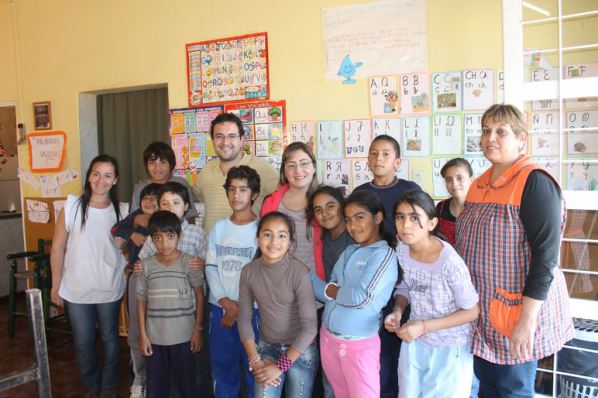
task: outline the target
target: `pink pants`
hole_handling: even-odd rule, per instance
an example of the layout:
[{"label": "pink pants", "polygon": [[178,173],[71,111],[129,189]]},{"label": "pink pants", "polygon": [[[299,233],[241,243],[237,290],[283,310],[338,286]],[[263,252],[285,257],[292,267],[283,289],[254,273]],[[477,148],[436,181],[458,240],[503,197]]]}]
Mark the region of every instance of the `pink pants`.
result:
[{"label": "pink pants", "polygon": [[380,398],[380,382],[379,378],[380,364],[380,340],[378,334],[370,338],[355,341],[340,339],[334,336],[322,326],[320,333],[320,346],[322,367],[336,397],[359,398]]}]

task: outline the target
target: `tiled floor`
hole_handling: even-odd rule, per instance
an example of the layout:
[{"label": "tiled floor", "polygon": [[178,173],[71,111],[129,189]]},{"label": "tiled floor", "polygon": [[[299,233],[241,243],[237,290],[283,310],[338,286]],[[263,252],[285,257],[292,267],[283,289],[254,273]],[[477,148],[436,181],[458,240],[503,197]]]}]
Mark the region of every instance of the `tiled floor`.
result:
[{"label": "tiled floor", "polygon": [[[80,398],[84,396],[84,389],[76,366],[73,345],[72,336],[49,331],[47,337],[50,373],[53,398]],[[8,302],[4,297],[0,301],[0,376],[4,376],[11,372],[21,370],[33,362],[33,343],[28,320],[23,318],[17,318],[15,339],[8,339]],[[121,386],[119,390],[120,396],[124,398],[129,396],[128,369],[129,354],[126,339],[121,338]],[[37,385],[34,381],[4,392],[0,392],[0,398],[28,398],[37,397]],[[18,309],[24,312],[25,304],[25,296],[21,295],[18,302]]]}]

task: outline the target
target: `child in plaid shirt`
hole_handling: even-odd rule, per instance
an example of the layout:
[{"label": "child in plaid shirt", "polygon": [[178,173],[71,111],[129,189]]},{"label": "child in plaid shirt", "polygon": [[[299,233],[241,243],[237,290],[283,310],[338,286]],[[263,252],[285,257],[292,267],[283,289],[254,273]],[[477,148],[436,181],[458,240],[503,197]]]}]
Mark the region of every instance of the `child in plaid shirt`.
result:
[{"label": "child in plaid shirt", "polygon": [[[478,298],[466,265],[451,245],[434,236],[438,222],[433,201],[427,193],[419,190],[407,191],[400,197],[394,207],[395,221],[400,241],[396,249],[399,262],[404,276],[395,291],[395,311],[385,318],[385,327],[389,332],[393,332],[404,341],[399,358],[399,398],[422,396],[453,398],[469,396],[473,371],[473,357],[471,350],[472,321],[479,315]],[[401,327],[400,322],[403,311],[410,302],[411,306],[410,320]]]}]

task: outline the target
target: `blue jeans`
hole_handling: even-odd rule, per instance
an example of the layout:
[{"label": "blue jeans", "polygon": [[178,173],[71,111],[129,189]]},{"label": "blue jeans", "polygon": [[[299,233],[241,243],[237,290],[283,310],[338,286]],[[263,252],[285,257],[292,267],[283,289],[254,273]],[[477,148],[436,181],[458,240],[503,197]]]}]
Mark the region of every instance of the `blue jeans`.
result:
[{"label": "blue jeans", "polygon": [[[240,374],[240,366],[242,366],[247,389],[245,396],[248,398],[253,398],[254,394],[254,376],[249,372],[248,365],[248,359],[240,339],[237,322],[230,328],[224,328],[220,323],[223,316],[223,308],[210,303],[209,341],[210,359],[214,381],[215,391],[215,396],[219,398],[234,398],[239,397],[241,385]],[[252,321],[255,336],[258,336],[259,315],[257,309],[254,309]]]},{"label": "blue jeans", "polygon": [[[319,361],[318,350],[315,340],[301,355],[295,362],[291,368],[281,375],[281,384],[277,387],[269,387],[265,390],[259,383],[255,383],[255,398],[281,398],[283,386],[286,398],[311,398],[313,384]],[[258,345],[258,351],[262,359],[268,359],[275,362],[282,354],[290,348],[290,344],[269,343],[261,340]]]},{"label": "blue jeans", "polygon": [[[120,371],[119,365],[120,357],[120,340],[118,330],[118,318],[120,306],[120,300],[111,303],[89,304],[78,304],[65,301],[66,310],[73,333],[75,353],[79,370],[83,379],[85,390],[89,392],[98,392],[104,389],[119,387]],[[103,363],[101,367],[96,349],[96,324],[98,325],[103,347]]]},{"label": "blue jeans", "polygon": [[537,360],[527,362],[515,365],[502,365],[494,364],[474,355],[474,371],[476,376],[479,380],[479,392],[482,397],[487,398],[501,397],[518,398],[527,398],[535,396],[534,384],[537,366]]}]

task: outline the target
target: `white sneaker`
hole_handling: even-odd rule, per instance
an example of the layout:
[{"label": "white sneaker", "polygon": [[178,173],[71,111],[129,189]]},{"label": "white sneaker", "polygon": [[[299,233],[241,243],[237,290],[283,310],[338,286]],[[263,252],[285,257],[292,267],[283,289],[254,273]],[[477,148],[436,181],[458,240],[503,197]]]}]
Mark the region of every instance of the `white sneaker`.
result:
[{"label": "white sneaker", "polygon": [[131,394],[130,397],[131,398],[145,398],[145,386],[141,385],[132,385],[130,389]]}]

